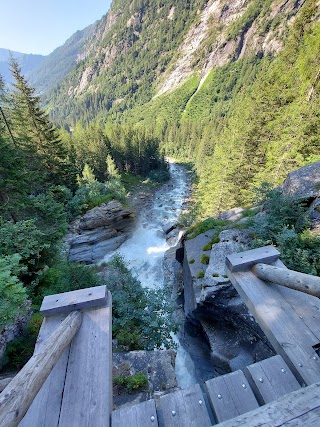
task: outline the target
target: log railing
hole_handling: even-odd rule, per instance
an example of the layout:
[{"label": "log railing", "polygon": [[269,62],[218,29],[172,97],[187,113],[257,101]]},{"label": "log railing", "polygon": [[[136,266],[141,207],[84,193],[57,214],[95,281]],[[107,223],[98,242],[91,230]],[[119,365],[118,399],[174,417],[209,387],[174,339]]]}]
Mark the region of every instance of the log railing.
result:
[{"label": "log railing", "polygon": [[[111,296],[105,285],[45,297],[41,307],[40,312],[46,316],[40,331],[34,354],[22,369],[5,388],[0,395],[0,427],[27,426],[37,427],[43,425],[43,418],[47,418],[47,413],[51,413],[50,425],[74,427],[81,427],[89,425],[109,426],[112,407],[111,308]],[[75,396],[69,391],[77,382],[79,387]],[[90,419],[84,419],[81,409],[89,415]],[[95,404],[94,414],[90,413],[89,408]],[[90,372],[83,371],[90,365]],[[52,405],[52,409],[48,410],[48,405]],[[80,413],[81,422],[77,419]],[[57,395],[61,397],[58,403]]]},{"label": "log railing", "polygon": [[228,268],[231,272],[244,271],[250,269],[259,278],[267,282],[273,283],[315,296],[320,298],[320,277],[315,276],[272,265],[269,265],[279,259],[280,254],[272,245],[240,253],[233,254],[227,257],[226,263]]}]

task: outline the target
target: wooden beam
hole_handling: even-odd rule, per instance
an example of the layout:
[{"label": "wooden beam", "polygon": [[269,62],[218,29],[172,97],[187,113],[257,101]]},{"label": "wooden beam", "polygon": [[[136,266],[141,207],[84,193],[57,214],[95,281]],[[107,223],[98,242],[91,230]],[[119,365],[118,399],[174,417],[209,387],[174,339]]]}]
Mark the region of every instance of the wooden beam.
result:
[{"label": "wooden beam", "polygon": [[271,246],[267,246],[259,248],[238,253],[234,253],[226,257],[226,265],[228,269],[232,272],[246,271],[252,267],[259,262],[269,264],[276,261],[280,257],[280,253],[275,247]]},{"label": "wooden beam", "polygon": [[318,426],[320,417],[320,401],[319,397],[320,389],[320,383],[318,382],[310,386],[288,394],[259,408],[230,420],[218,424],[219,427],[260,427],[281,426],[294,427]]},{"label": "wooden beam", "polygon": [[286,268],[281,268],[274,266],[269,265],[262,263],[258,263],[252,267],[252,272],[258,277],[263,280],[293,289],[302,292],[318,297],[320,297],[320,277],[315,276],[290,270]]},{"label": "wooden beam", "polygon": [[41,306],[40,311],[44,316],[54,316],[63,313],[68,313],[75,310],[86,309],[96,307],[107,306],[107,287],[104,285],[90,288],[82,289],[64,293],[47,296],[44,298]]},{"label": "wooden beam", "polygon": [[82,314],[77,311],[71,313],[61,324],[45,343],[42,350],[35,354],[31,358],[0,395],[0,427],[17,427],[27,411],[32,402],[66,347],[71,341],[79,329],[82,321]]}]

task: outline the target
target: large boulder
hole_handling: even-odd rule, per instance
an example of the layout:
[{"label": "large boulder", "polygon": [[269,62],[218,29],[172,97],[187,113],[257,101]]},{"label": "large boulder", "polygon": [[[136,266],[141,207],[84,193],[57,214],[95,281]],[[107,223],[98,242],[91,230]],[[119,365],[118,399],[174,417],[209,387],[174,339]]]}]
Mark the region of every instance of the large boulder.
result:
[{"label": "large boulder", "polygon": [[117,249],[126,239],[133,224],[134,214],[132,210],[125,207],[118,201],[113,200],[106,204],[103,204],[88,211],[71,225],[69,234],[67,235],[66,242],[68,246],[68,259],[74,262],[81,262],[87,264],[91,264],[96,263],[103,259],[105,255]]},{"label": "large boulder", "polygon": [[311,201],[316,198],[320,196],[320,161],[312,164],[298,169],[294,171],[289,173],[282,187],[283,194],[292,196],[299,200]]}]

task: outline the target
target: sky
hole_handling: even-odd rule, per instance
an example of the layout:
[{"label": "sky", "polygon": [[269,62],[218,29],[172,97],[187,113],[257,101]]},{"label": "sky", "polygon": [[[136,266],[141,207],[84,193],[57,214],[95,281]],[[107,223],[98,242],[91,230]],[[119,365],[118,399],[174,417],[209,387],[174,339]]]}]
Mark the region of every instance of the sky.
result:
[{"label": "sky", "polygon": [[52,52],[56,48],[64,43],[73,33],[86,27],[102,17],[108,10],[110,6],[111,0],[0,0],[0,48],[4,48],[24,53],[42,54],[46,55]]}]

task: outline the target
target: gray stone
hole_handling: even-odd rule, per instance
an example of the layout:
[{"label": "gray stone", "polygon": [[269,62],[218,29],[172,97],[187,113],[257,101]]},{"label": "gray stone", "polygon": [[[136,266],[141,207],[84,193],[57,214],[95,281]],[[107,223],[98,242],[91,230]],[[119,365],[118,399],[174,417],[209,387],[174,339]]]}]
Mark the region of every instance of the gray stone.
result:
[{"label": "gray stone", "polygon": [[112,228],[119,229],[123,230],[126,226],[130,225],[133,218],[133,211],[124,207],[120,202],[113,200],[105,204],[103,204],[90,210],[84,214],[81,218],[79,222],[79,229],[84,230],[90,230],[95,229],[101,227],[112,226]]},{"label": "gray stone", "polygon": [[242,213],[244,210],[245,209],[238,207],[231,209],[223,212],[218,215],[218,219],[226,220],[231,221],[235,221],[239,220],[242,216]]},{"label": "gray stone", "polygon": [[168,221],[162,225],[162,229],[164,234],[168,234],[178,226],[178,223],[175,221]]},{"label": "gray stone", "polygon": [[320,162],[317,162],[310,165],[306,166],[294,171],[289,173],[282,187],[282,190],[285,195],[289,195],[299,200],[307,200],[313,199],[320,196]]},{"label": "gray stone", "polygon": [[116,236],[118,232],[114,229],[106,228],[98,227],[100,228],[85,231],[83,234],[79,234],[70,239],[70,243],[73,247],[82,245],[86,244],[90,245],[104,240],[110,239]]},{"label": "gray stone", "polygon": [[147,390],[131,394],[126,393],[118,387],[114,385],[114,403],[115,407],[136,403],[148,399],[153,398],[155,394],[171,392],[177,387],[174,368],[175,364],[175,351],[171,350],[156,350],[154,351],[132,351],[127,353],[117,352],[113,352],[113,376],[125,375],[123,376],[133,375],[138,372],[142,372],[148,377],[148,385]]}]

